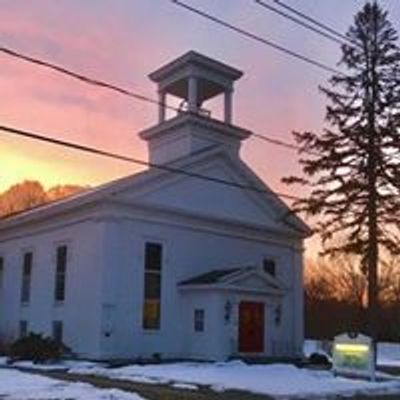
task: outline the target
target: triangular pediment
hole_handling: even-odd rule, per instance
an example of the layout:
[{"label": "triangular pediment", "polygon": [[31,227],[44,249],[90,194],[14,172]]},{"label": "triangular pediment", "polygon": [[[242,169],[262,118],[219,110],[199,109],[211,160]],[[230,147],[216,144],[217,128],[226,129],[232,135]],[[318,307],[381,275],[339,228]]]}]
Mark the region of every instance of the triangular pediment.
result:
[{"label": "triangular pediment", "polygon": [[258,268],[254,267],[255,268],[248,268],[240,271],[236,274],[234,274],[228,277],[221,284],[244,289],[249,290],[255,290],[269,292],[273,292],[277,294],[283,294],[287,288],[281,281]]},{"label": "triangular pediment", "polygon": [[195,277],[179,284],[182,289],[189,290],[196,290],[203,289],[207,290],[211,289],[218,290],[227,290],[239,292],[249,292],[268,295],[283,296],[288,290],[285,284],[276,278],[267,274],[259,268],[255,267],[247,267],[230,270],[225,274],[221,273],[225,270],[214,271]]},{"label": "triangular pediment", "polygon": [[[138,190],[138,187],[127,188],[118,194],[117,198],[160,208],[172,209],[199,216],[229,221],[255,225],[284,233],[295,233],[301,237],[301,233],[288,224],[284,220],[288,213],[288,209],[282,205],[278,206],[276,196],[271,192],[264,192],[263,188],[248,177],[243,169],[243,163],[222,152],[212,152],[205,157],[178,167],[187,171],[189,175],[169,173],[161,174],[159,178],[147,183]],[[223,184],[223,181],[254,188],[258,188],[259,190],[250,190]],[[199,179],[189,174],[196,174],[212,178],[209,180]]]},{"label": "triangular pediment", "polygon": [[248,276],[229,283],[232,285],[248,288],[259,289],[263,289],[273,287],[271,288],[279,289],[279,286],[272,285],[271,283],[266,281],[262,279],[260,279],[260,276],[255,274],[250,274],[252,275]]}]

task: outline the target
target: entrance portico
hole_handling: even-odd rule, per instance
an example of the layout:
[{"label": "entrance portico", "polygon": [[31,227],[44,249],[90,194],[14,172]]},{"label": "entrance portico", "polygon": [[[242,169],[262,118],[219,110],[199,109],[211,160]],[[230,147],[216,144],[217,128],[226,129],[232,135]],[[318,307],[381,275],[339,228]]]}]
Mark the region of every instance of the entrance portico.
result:
[{"label": "entrance portico", "polygon": [[247,267],[222,270],[214,270],[179,283],[179,288],[183,296],[191,299],[186,303],[194,305],[199,304],[205,309],[205,314],[212,314],[208,320],[213,325],[207,333],[210,344],[214,339],[217,331],[224,332],[219,338],[218,346],[223,352],[222,356],[226,358],[237,356],[273,356],[276,343],[272,338],[272,332],[280,321],[277,313],[281,312],[283,303],[287,290],[282,282],[257,267]]}]

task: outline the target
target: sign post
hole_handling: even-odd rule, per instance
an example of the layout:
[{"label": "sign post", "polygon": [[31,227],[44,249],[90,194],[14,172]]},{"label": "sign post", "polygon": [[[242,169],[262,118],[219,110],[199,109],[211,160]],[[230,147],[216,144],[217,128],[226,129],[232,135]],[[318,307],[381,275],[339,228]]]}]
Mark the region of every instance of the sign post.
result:
[{"label": "sign post", "polygon": [[370,337],[360,334],[342,334],[334,337],[333,354],[333,367],[334,373],[350,374],[367,377],[373,381],[375,381],[375,363],[374,348],[372,340]]}]

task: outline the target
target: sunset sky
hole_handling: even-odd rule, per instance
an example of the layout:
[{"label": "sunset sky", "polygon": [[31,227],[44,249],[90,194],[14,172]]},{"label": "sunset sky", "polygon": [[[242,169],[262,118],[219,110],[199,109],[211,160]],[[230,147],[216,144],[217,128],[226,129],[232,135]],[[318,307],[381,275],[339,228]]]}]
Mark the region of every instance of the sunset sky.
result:
[{"label": "sunset sky", "polygon": [[[118,84],[152,97],[156,97],[155,85],[147,78],[148,73],[189,50],[195,50],[244,70],[245,75],[236,85],[234,123],[257,132],[290,141],[292,130],[317,130],[323,126],[325,100],[318,92],[318,85],[326,83],[328,73],[282,54],[187,12],[167,0],[57,0],[46,0],[31,2],[24,0],[0,0],[0,44],[64,66],[87,75]],[[147,159],[146,145],[137,136],[138,131],[156,122],[158,108],[102,89],[88,86],[77,81],[0,54],[0,123],[28,130],[36,130],[57,138],[74,141],[142,159]],[[38,179],[47,187],[58,183],[97,184],[137,171],[134,165],[91,156],[30,141],[0,133],[0,191],[23,179]],[[334,67],[341,53],[337,45],[263,9],[252,0],[186,0],[191,4],[274,41]],[[299,195],[293,188],[285,188],[279,181],[282,176],[298,172],[296,152],[270,145],[254,138],[247,141],[242,150],[243,157],[273,189]],[[290,4],[344,32],[352,21],[354,13],[365,1],[359,0],[286,0]],[[396,28],[400,28],[400,0],[381,0],[382,4],[387,7]]]}]

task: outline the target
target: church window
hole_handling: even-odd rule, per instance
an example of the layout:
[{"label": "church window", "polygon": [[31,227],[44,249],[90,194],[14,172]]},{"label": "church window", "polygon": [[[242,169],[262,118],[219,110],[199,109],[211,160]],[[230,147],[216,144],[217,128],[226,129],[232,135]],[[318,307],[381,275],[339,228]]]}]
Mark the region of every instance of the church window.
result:
[{"label": "church window", "polygon": [[263,260],[263,267],[264,271],[272,276],[276,276],[276,264],[275,260],[270,258],[267,258]]},{"label": "church window", "polygon": [[63,302],[65,299],[65,285],[66,279],[67,257],[67,245],[57,246],[56,255],[56,273],[55,277],[54,296],[56,302]]},{"label": "church window", "polygon": [[162,259],[162,246],[160,243],[148,242],[145,245],[144,278],[144,295],[143,318],[143,328],[147,330],[156,330],[160,329],[161,309],[161,281]]},{"label": "church window", "polygon": [[30,300],[31,286],[32,265],[33,261],[33,253],[31,252],[26,252],[23,256],[23,267],[22,274],[21,297],[21,303],[26,304],[28,304]]}]

